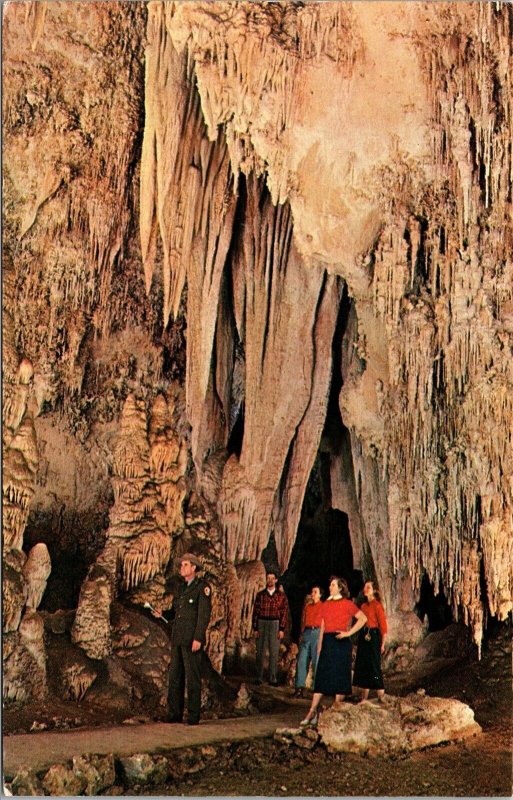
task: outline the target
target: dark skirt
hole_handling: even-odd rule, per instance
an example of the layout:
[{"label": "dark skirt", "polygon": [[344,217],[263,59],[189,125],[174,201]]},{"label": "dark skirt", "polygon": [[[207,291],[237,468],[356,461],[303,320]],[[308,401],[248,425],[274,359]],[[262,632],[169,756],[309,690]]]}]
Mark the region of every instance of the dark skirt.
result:
[{"label": "dark skirt", "polygon": [[[384,689],[382,670],[381,667],[381,635],[378,628],[362,628],[359,633],[355,663],[354,672],[353,684],[361,688],[372,689]],[[371,637],[369,642],[365,638],[368,629]]]},{"label": "dark skirt", "polygon": [[336,639],[336,633],[325,633],[323,636],[322,647],[315,674],[314,692],[330,695],[340,694],[351,695],[351,667],[352,645],[350,638]]}]

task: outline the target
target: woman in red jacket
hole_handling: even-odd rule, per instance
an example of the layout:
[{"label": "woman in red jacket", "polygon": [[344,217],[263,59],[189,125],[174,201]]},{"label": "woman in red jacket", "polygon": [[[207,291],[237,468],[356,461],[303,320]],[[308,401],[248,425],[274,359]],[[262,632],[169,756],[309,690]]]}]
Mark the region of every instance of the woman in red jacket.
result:
[{"label": "woman in red jacket", "polygon": [[381,665],[381,656],[384,651],[384,647],[387,631],[387,620],[378,589],[374,585],[372,581],[367,581],[364,586],[363,591],[366,600],[361,606],[361,610],[367,618],[367,624],[360,632],[358,640],[353,681],[354,685],[362,689],[361,698],[362,702],[368,699],[370,689],[376,689],[378,699],[382,699],[385,693]]},{"label": "woman in red jacket", "polygon": [[315,584],[306,599],[302,614],[300,642],[296,670],[294,697],[299,697],[303,698],[309,666],[311,662],[314,676],[318,658],[318,643],[322,618],[322,589]]},{"label": "woman in red jacket", "polygon": [[[349,590],[345,580],[335,576],[331,578],[329,589],[330,595],[323,605],[319,643],[319,658],[316,671],[312,704],[306,717],[301,721],[300,726],[315,725],[318,719],[317,709],[323,694],[334,695],[336,703],[342,701],[346,695],[351,694],[351,666],[352,646],[350,637],[364,626],[367,620],[365,615],[349,598]],[[354,617],[356,622],[351,624]]]}]

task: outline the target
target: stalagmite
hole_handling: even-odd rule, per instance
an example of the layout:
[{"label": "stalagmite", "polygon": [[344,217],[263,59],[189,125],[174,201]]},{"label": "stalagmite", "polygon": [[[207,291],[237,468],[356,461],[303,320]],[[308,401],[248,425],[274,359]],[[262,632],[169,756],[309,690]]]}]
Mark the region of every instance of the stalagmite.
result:
[{"label": "stalagmite", "polygon": [[101,660],[110,654],[112,650],[112,640],[110,618],[111,607],[114,596],[113,580],[107,571],[95,565],[82,585],[76,614],[72,630],[72,642],[79,645],[89,658]]},{"label": "stalagmite", "polygon": [[26,584],[27,597],[26,604],[28,609],[36,610],[41,602],[51,570],[51,560],[49,555],[47,546],[43,543],[37,543],[29,552],[28,557],[23,567],[23,574]]},{"label": "stalagmite", "polygon": [[20,622],[19,633],[24,646],[33,658],[42,674],[41,683],[45,687],[46,681],[46,659],[44,641],[44,624],[40,615],[30,608],[28,608]]}]

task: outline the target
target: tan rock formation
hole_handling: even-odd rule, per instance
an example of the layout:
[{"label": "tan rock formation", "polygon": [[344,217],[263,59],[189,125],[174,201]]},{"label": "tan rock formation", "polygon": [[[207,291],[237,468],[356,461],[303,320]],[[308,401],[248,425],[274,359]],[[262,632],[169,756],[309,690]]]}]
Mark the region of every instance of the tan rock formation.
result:
[{"label": "tan rock formation", "polygon": [[26,584],[27,597],[26,604],[29,609],[36,610],[41,602],[51,570],[51,560],[49,555],[47,546],[43,543],[38,543],[30,550],[26,561],[23,566],[23,574]]},{"label": "tan rock formation", "polygon": [[5,633],[16,631],[19,625],[25,604],[27,588],[23,576],[23,567],[25,563],[26,555],[21,551],[11,549],[4,554],[3,562],[2,585],[2,613],[3,617],[2,621],[3,629]]},{"label": "tan rock formation", "polygon": [[46,669],[46,659],[43,622],[37,613],[29,611],[22,619],[16,632],[10,633],[3,637],[3,697],[6,702],[14,701],[23,702],[30,700],[42,701],[48,692]]},{"label": "tan rock formation", "polygon": [[320,716],[318,728],[322,743],[333,751],[357,753],[372,756],[406,753],[418,749],[472,736],[481,732],[481,728],[474,718],[474,711],[461,701],[415,694],[402,698],[387,696],[386,702],[368,701],[356,707],[347,704],[328,709]]},{"label": "tan rock formation", "polygon": [[77,702],[82,700],[94,682],[97,676],[97,672],[86,663],[76,661],[73,663],[68,663],[62,666],[60,672],[60,681],[62,685],[63,693],[64,697]]},{"label": "tan rock formation", "polygon": [[112,650],[110,617],[111,605],[115,596],[111,572],[104,569],[98,565],[94,565],[87,578],[82,584],[76,616],[72,628],[72,642],[79,645],[91,659],[104,659]]},{"label": "tan rock formation", "polygon": [[[505,144],[512,131],[503,110],[509,106],[511,53],[507,13],[465,4],[457,6],[343,4],[261,7],[248,3],[184,3],[177,7],[155,3],[149,20],[146,101],[160,116],[150,113],[144,139],[154,183],[141,183],[142,232],[156,230],[156,205],[166,206],[161,191],[172,164],[151,142],[180,122],[162,110],[173,89],[162,82],[171,62],[179,70],[178,53],[187,55],[182,74],[193,64],[206,123],[206,136],[197,125],[186,133],[187,146],[195,136],[215,144],[222,164],[219,131],[224,130],[235,182],[239,171],[248,177],[247,220],[258,216],[252,172],[262,172],[275,202],[289,200],[293,237],[287,256],[287,280],[302,261],[318,288],[324,267],[346,279],[358,320],[355,348],[340,397],[342,418],[351,431],[353,462],[359,450],[366,463],[354,465],[364,485],[381,484],[380,497],[360,498],[361,533],[371,549],[386,596],[395,604],[395,578],[406,563],[417,594],[423,572],[447,586],[456,614],[460,606],[480,642],[484,600],[479,593],[479,566],[470,553],[479,548],[488,517],[481,498],[482,477],[512,514],[509,482],[492,478],[495,463],[508,455],[470,444],[475,420],[499,419],[500,448],[505,444],[513,415],[505,397],[493,411],[483,386],[511,385],[510,364],[495,333],[490,255],[493,251],[507,274],[511,269],[511,218],[507,216],[510,155]],[[240,462],[233,455],[225,470],[220,510],[231,558],[238,562],[258,557],[273,529],[273,504],[286,516],[277,539],[286,564],[296,527],[294,518],[307,481],[283,469],[300,410],[302,381],[286,396],[279,390],[284,364],[258,342],[273,343],[274,297],[294,298],[294,289],[269,278],[284,255],[261,236],[262,222],[252,243],[247,227],[241,248],[252,268],[240,280],[236,248],[232,260],[233,317],[246,357],[244,437]],[[211,274],[210,325],[189,329],[188,413],[196,442],[209,384],[219,265],[208,253],[199,268]],[[165,261],[165,285],[182,287],[187,274],[189,316],[199,321],[195,258],[189,259],[199,232],[175,213],[175,229],[184,237],[175,262]],[[491,562],[484,564],[491,604],[503,619],[511,603],[511,570],[507,566],[492,589]],[[278,324],[276,336],[287,363],[300,368],[297,346]],[[483,234],[483,214],[508,228],[501,243]],[[287,240],[285,207],[276,211],[273,226],[279,247]],[[198,160],[202,206],[215,192]],[[306,476],[318,445],[318,436],[306,435]],[[283,503],[276,490],[289,476],[298,488],[297,503],[289,486]],[[469,35],[477,57],[466,67],[461,53]],[[221,442],[214,410],[209,411],[210,441]],[[281,420],[278,433],[257,421],[264,408],[265,419]],[[198,201],[189,194],[181,214],[193,213]],[[171,216],[167,214],[163,242],[171,241]],[[296,335],[306,341],[296,304]],[[285,403],[283,414],[273,404],[274,389]],[[201,476],[201,451],[193,445],[194,460]],[[279,300],[280,320],[286,320],[287,302]],[[219,299],[220,322],[227,318],[224,299]],[[252,384],[252,363],[258,363],[259,379]],[[217,218],[229,226],[231,210]],[[273,445],[272,464],[266,456],[270,441]],[[168,180],[167,198],[177,197]],[[259,257],[267,266],[259,279]],[[258,336],[252,340],[252,311]],[[500,91],[501,111],[492,93]],[[476,354],[488,352],[488,365]],[[258,317],[258,308],[268,309],[264,318]],[[457,45],[448,45],[448,29]],[[384,509],[377,526],[376,508]],[[300,313],[307,311],[305,292]],[[265,56],[254,61],[256,48]],[[289,341],[295,356],[286,355]],[[442,82],[449,68],[452,80]]]},{"label": "tan rock formation", "polygon": [[34,482],[38,461],[37,441],[32,410],[29,406],[33,368],[31,362],[25,358],[19,358],[15,344],[15,330],[13,321],[9,314],[5,314],[2,333],[4,390],[3,397],[3,493],[3,549],[11,548],[22,550],[23,536],[29,513],[30,503],[34,493]]}]

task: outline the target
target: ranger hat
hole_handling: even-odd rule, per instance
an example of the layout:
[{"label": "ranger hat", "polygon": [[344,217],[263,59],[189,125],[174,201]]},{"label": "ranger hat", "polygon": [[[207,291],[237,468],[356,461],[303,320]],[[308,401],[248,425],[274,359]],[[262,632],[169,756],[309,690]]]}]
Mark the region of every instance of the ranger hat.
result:
[{"label": "ranger hat", "polygon": [[198,571],[204,568],[201,562],[198,557],[191,553],[184,553],[183,555],[175,559],[175,568],[179,569],[182,562],[187,560],[191,562],[190,563],[195,565]]}]

